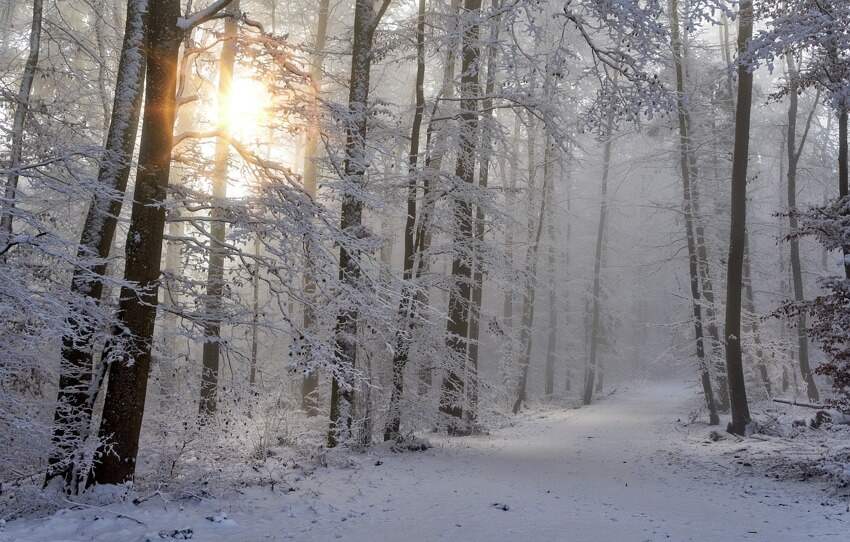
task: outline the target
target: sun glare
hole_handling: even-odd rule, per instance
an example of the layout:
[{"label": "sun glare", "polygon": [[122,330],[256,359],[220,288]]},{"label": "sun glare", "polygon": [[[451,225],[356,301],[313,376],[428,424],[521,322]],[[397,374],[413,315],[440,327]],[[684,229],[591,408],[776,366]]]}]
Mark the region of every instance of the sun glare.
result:
[{"label": "sun glare", "polygon": [[233,79],[231,91],[228,102],[227,121],[228,128],[234,138],[244,143],[252,143],[259,138],[263,138],[264,128],[267,124],[267,114],[269,106],[269,97],[267,89],[261,82],[249,77],[237,77]]}]

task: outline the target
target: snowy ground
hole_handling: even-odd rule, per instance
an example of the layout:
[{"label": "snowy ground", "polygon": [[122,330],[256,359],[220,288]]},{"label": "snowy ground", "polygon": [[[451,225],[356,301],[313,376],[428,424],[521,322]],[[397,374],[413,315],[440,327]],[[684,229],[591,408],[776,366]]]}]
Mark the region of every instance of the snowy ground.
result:
[{"label": "snowy ground", "polygon": [[[775,478],[759,464],[740,459],[749,452],[732,439],[709,444],[706,426],[686,423],[684,414],[699,406],[695,391],[682,383],[650,384],[620,392],[592,406],[575,410],[534,412],[520,419],[516,425],[482,436],[431,441],[436,447],[423,453],[396,454],[383,449],[355,457],[350,467],[319,468],[307,476],[293,474],[291,485],[247,489],[229,498],[170,500],[156,495],[139,505],[127,503],[63,511],[48,518],[13,521],[0,528],[2,542],[127,541],[190,539],[204,542],[285,540],[416,541],[444,540],[529,542],[534,541],[750,541],[850,540],[850,515],[846,498],[824,481]],[[772,450],[759,443],[761,458]]]}]

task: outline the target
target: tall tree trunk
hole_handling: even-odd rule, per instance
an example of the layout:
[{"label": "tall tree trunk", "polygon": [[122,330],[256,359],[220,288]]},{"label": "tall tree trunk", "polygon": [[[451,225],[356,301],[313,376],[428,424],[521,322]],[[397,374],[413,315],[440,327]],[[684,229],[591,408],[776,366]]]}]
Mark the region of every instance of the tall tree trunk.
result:
[{"label": "tall tree trunk", "polygon": [[595,259],[593,276],[592,305],[590,327],[590,349],[586,377],[584,384],[583,402],[586,406],[592,403],[599,343],[600,311],[601,279],[601,266],[607,216],[607,196],[613,136],[613,112],[610,112],[606,124],[606,134],[607,138],[604,145],[600,211],[595,250]]},{"label": "tall tree trunk", "polygon": [[720,424],[713,392],[709,367],[705,353],[700,286],[699,259],[694,222],[694,208],[692,202],[691,177],[690,119],[685,101],[685,86],[680,33],[678,0],[669,0],[669,6],[671,25],[673,57],[676,76],[679,137],[680,165],[683,189],[683,205],[688,253],[690,284],[697,357],[701,382],[711,425]]},{"label": "tall tree trunk", "polygon": [[[305,193],[314,199],[317,191],[318,170],[317,162],[319,158],[320,120],[319,102],[322,85],[322,67],[324,62],[329,14],[329,0],[320,0],[314,50],[311,57],[310,72],[312,87],[311,112],[304,151],[304,165],[303,184]],[[318,394],[319,376],[317,370],[311,366],[310,351],[304,353],[307,367],[303,376],[301,394],[302,408],[309,417],[319,415]],[[303,327],[308,333],[315,325],[314,309],[311,303],[316,287],[313,275],[311,249],[309,241],[304,243],[305,270],[303,280],[304,293],[307,300],[303,308]]]},{"label": "tall tree trunk", "polygon": [[[541,189],[541,199],[539,211],[527,251],[525,283],[522,318],[520,333],[520,342],[521,348],[519,362],[520,375],[515,400],[511,410],[516,415],[527,400],[527,386],[532,346],[532,336],[534,320],[536,285],[539,248],[547,208],[546,203],[551,197],[551,174],[544,172],[543,185]],[[551,145],[547,138],[547,148]],[[529,199],[533,193],[529,191]],[[548,166],[544,163],[544,168]]]},{"label": "tall tree trunk", "polygon": [[[107,263],[129,175],[137,132],[142,98],[145,67],[144,39],[146,19],[145,0],[128,0],[125,30],[116,79],[116,87],[104,154],[98,173],[98,185],[86,216],[77,252],[79,264],[72,275],[71,292],[86,297],[98,305],[102,297]],[[59,475],[64,477],[67,491],[76,492],[82,481],[82,473],[78,472],[82,441],[89,435],[93,405],[98,383],[93,381],[93,356],[95,324],[91,316],[72,309],[67,322],[71,332],[63,337],[59,389],[54,420],[53,449],[46,482]]]},{"label": "tall tree trunk", "polygon": [[[481,205],[477,205],[475,220],[475,244],[473,256],[474,273],[470,305],[470,322],[468,344],[469,365],[468,370],[468,398],[467,421],[472,427],[477,423],[479,382],[478,375],[481,306],[483,297],[484,267],[482,259],[479,254],[484,241],[485,225],[485,215]],[[500,16],[492,16],[490,23],[490,33],[487,51],[487,72],[482,110],[481,146],[479,172],[479,188],[484,191],[488,188],[492,149],[492,125],[495,121],[493,113],[493,101],[492,96],[495,91],[499,34],[500,30]],[[492,10],[497,13],[501,6],[501,0],[492,0]]]},{"label": "tall tree trunk", "polygon": [[[354,28],[349,93],[349,100],[344,167],[345,182],[359,189],[363,185],[366,168],[366,142],[368,122],[368,101],[373,38],[378,24],[391,0],[383,0],[380,10],[376,13],[373,0],[357,0],[355,6]],[[337,317],[336,330],[336,371],[331,386],[330,423],[328,435],[328,447],[333,447],[348,440],[352,424],[354,403],[354,373],[356,365],[358,308],[351,306],[340,311]],[[363,201],[350,190],[343,194],[341,213],[341,229],[354,240],[363,236],[362,214]],[[350,250],[343,245],[340,249],[339,280],[351,288],[359,288],[361,276],[360,255],[357,249]]]},{"label": "tall tree trunk", "polygon": [[260,295],[260,264],[259,259],[261,246],[259,237],[255,237],[254,242],[254,248],[255,262],[253,266],[252,281],[252,312],[251,335],[251,350],[249,366],[249,385],[251,393],[255,394],[257,390],[257,380],[256,376],[258,361],[258,333],[260,313],[260,307],[259,303]]},{"label": "tall tree trunk", "polygon": [[393,360],[392,389],[386,426],[384,432],[384,440],[399,439],[400,422],[400,405],[404,387],[404,370],[407,364],[414,326],[416,295],[416,287],[412,284],[416,255],[416,231],[419,143],[425,106],[424,88],[425,68],[425,22],[426,0],[419,0],[417,20],[417,67],[415,85],[416,102],[411,132],[411,140],[408,159],[407,214],[405,222],[403,276],[406,282],[399,307],[400,328],[396,336],[396,346]]},{"label": "tall tree trunk", "polygon": [[557,303],[558,297],[556,283],[557,267],[555,253],[555,219],[554,208],[550,205],[548,221],[548,239],[550,244],[548,254],[549,292],[549,322],[547,344],[547,351],[544,375],[544,395],[550,398],[554,393],[554,381],[555,363],[557,355],[558,309]]},{"label": "tall tree trunk", "polygon": [[[473,237],[473,222],[472,203],[463,199],[455,199],[453,203],[455,223],[454,247],[457,252],[453,257],[451,273],[454,283],[449,296],[446,345],[456,355],[449,367],[441,388],[440,411],[451,417],[448,427],[450,433],[467,432],[463,418],[464,381],[462,368],[455,363],[467,364],[467,340],[469,328],[469,302],[471,291],[472,269],[460,246],[468,248]],[[461,104],[458,157],[455,174],[457,179],[468,185],[473,185],[477,147],[478,118],[479,68],[480,46],[479,41],[481,0],[465,0],[461,14],[463,27],[461,93]]]},{"label": "tall tree trunk", "polygon": [[749,327],[752,334],[755,348],[756,366],[766,393],[769,397],[773,393],[766,363],[766,358],[761,340],[759,321],[756,310],[752,281],[751,264],[751,250],[749,240],[749,233],[747,233],[745,240],[744,266],[743,271],[744,291],[743,308],[750,314],[750,323]]},{"label": "tall tree trunk", "polygon": [[[798,226],[796,213],[796,180],[798,164],[805,141],[804,134],[798,150],[796,130],[798,107],[798,99],[799,79],[793,55],[788,52],[786,59],[789,81],[789,98],[788,119],[786,140],[788,161],[787,180],[787,193],[789,212],[789,224],[792,235],[790,242],[790,257],[794,294],[796,302],[802,302],[804,298],[799,243],[799,239],[792,234],[797,231]],[[807,326],[805,313],[801,312],[798,317],[797,328],[797,336],[800,372],[807,389],[807,395],[810,401],[816,404],[819,400],[819,394],[809,365]],[[805,133],[809,133],[807,125]]]},{"label": "tall tree trunk", "polygon": [[[848,110],[850,106],[843,103],[838,112],[839,122],[839,153],[838,157],[839,181],[839,193],[842,198],[847,197],[849,193],[848,190]],[[850,279],[850,246],[844,246],[842,250],[844,258],[844,268],[846,278]]]},{"label": "tall tree trunk", "polygon": [[221,326],[223,303],[226,226],[224,212],[227,193],[230,142],[227,137],[229,130],[231,91],[237,46],[237,15],[239,11],[239,0],[234,0],[227,9],[229,15],[225,20],[219,66],[218,107],[218,130],[220,134],[216,142],[212,181],[212,191],[214,206],[211,212],[208,271],[206,289],[204,335],[199,411],[203,419],[216,413],[221,344]]},{"label": "tall tree trunk", "polygon": [[14,114],[9,147],[9,171],[0,208],[0,240],[4,245],[10,242],[13,231],[13,216],[16,203],[20,169],[23,149],[23,142],[33,85],[38,65],[42,29],[43,9],[43,0],[33,0],[33,5],[29,43],[29,49],[14,107]]},{"label": "tall tree trunk", "polygon": [[181,4],[176,0],[149,0],[145,107],[132,213],[126,243],[125,281],[136,285],[122,287],[118,312],[119,323],[112,341],[104,352],[104,357],[109,365],[109,375],[99,435],[104,442],[90,481],[100,484],[117,484],[133,480],[145,402],[158,293],[165,214],[164,206],[169,177],[174,124],[177,60],[183,34],[177,25]]},{"label": "tall tree trunk", "polygon": [[726,361],[732,419],[727,430],[732,433],[743,435],[750,421],[742,359],[741,344],[741,301],[743,256],[745,243],[747,179],[753,76],[749,66],[740,57],[747,49],[753,31],[753,0],[742,0],[739,9],[738,49],[739,53],[737,102],[736,107],[731,196],[731,221],[727,279],[727,296],[725,325]]}]

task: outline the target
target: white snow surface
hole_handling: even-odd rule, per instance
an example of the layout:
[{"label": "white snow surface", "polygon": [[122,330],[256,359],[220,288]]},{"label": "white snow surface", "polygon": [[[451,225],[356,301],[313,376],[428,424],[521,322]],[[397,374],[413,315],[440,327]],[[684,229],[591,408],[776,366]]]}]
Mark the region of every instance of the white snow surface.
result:
[{"label": "white snow surface", "polygon": [[136,506],[128,501],[100,507],[88,506],[63,510],[46,518],[28,518],[0,525],[2,542],[151,541],[190,539],[203,542],[306,541],[568,541],[572,542],[683,541],[850,541],[846,498],[824,481],[777,479],[729,454],[736,441],[709,443],[707,426],[683,422],[682,414],[700,406],[694,388],[682,383],[644,384],[607,397],[592,406],[573,410],[533,410],[518,418],[515,424],[484,436],[432,439],[433,449],[418,453],[394,453],[383,447],[352,457],[351,466],[320,468],[307,477],[293,477],[291,487],[253,487],[210,499],[177,499],[155,496]]}]

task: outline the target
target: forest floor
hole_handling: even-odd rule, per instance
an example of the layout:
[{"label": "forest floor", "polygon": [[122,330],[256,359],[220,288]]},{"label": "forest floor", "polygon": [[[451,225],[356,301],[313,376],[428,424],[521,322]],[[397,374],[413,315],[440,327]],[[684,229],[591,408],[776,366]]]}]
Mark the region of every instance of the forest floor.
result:
[{"label": "forest floor", "polygon": [[761,459],[782,455],[780,445],[759,439],[750,444],[723,436],[717,443],[708,438],[711,428],[699,423],[689,423],[684,415],[700,406],[696,390],[682,383],[633,385],[588,407],[571,410],[536,409],[526,412],[516,423],[485,436],[432,439],[433,449],[417,453],[394,453],[382,447],[353,457],[346,466],[319,468],[292,479],[290,486],[244,488],[226,498],[177,499],[155,496],[138,505],[128,502],[63,510],[46,518],[12,521],[0,527],[0,540],[5,542],[128,541],[191,539],[205,542],[314,541],[527,541],[752,541],[848,540],[850,521],[847,497],[837,485],[825,479],[780,475]]}]

